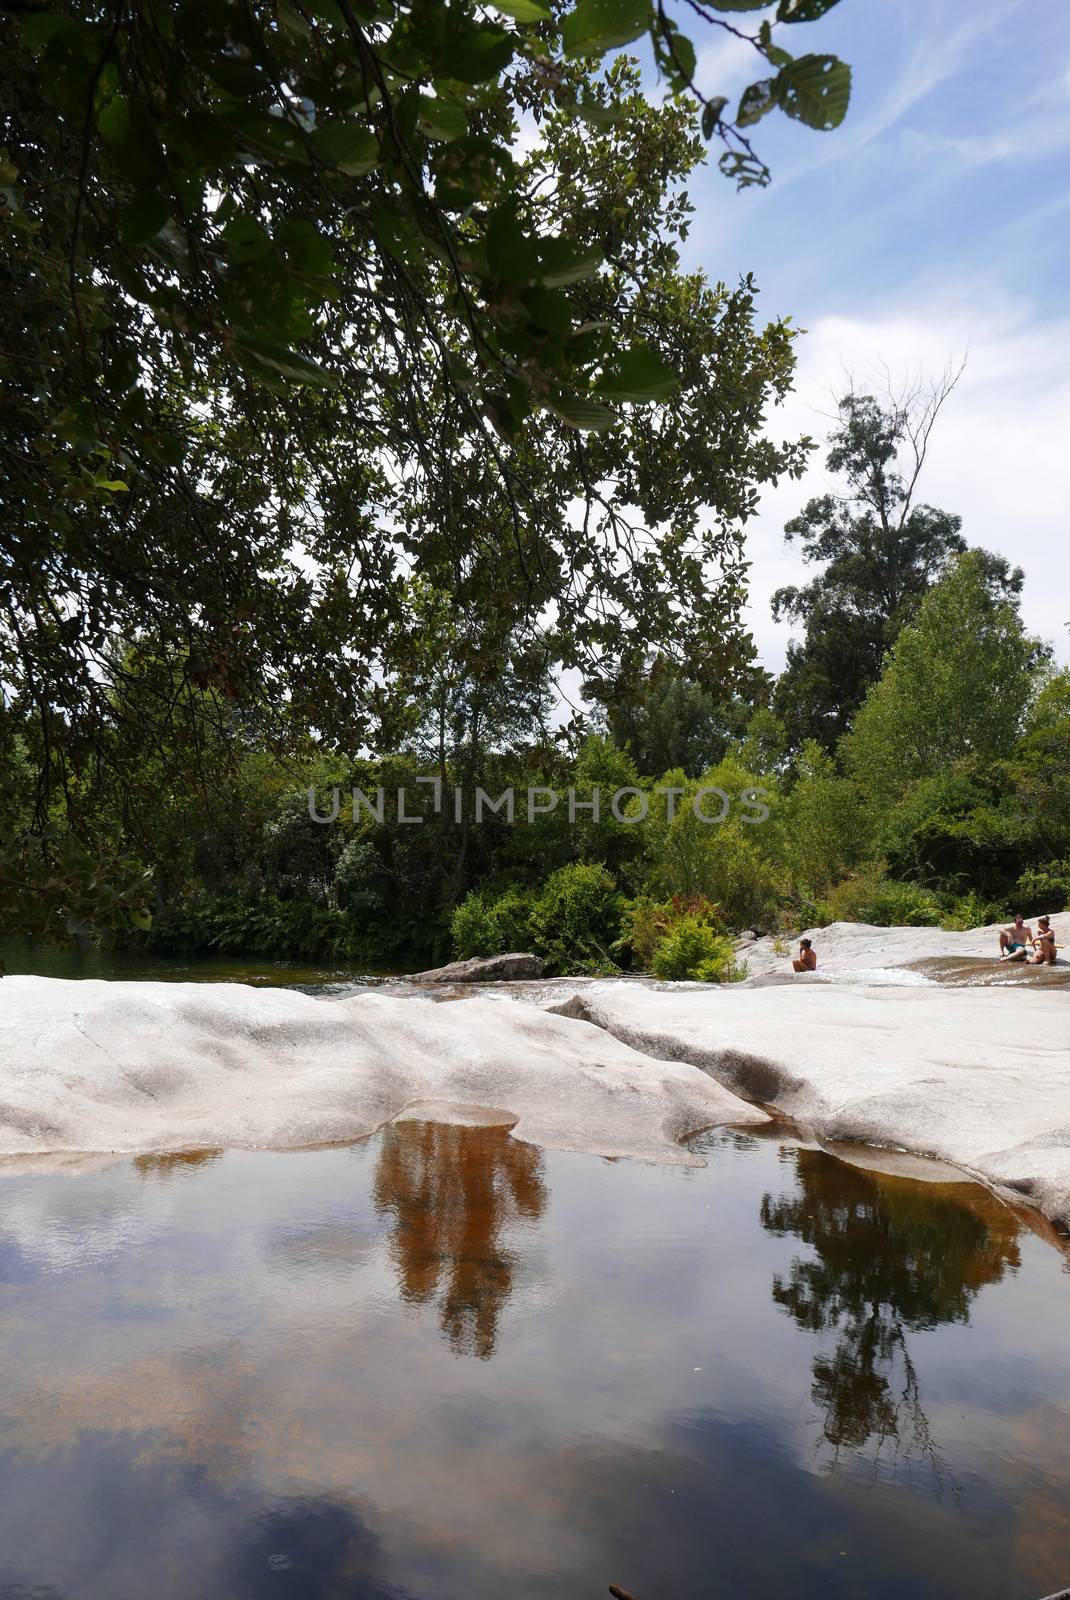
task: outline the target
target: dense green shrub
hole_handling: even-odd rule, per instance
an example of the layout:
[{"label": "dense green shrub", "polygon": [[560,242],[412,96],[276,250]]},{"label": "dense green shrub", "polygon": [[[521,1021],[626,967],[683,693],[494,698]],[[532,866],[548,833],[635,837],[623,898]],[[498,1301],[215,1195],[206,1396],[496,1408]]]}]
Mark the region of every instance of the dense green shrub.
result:
[{"label": "dense green shrub", "polygon": [[[717,904],[728,927],[767,930],[777,926],[779,910],[790,890],[790,879],[783,860],[782,800],[772,779],[767,780],[744,767],[735,756],[729,756],[691,783],[679,771],[665,774],[662,785],[683,788],[670,823],[664,802],[651,808],[648,887],[662,894],[702,895]],[[722,821],[703,821],[694,813],[693,800],[700,789],[719,789],[730,798],[727,807],[713,797],[701,802],[707,817],[726,809]],[[756,814],[756,804],[746,805],[741,797],[761,789],[769,814],[764,821],[747,821]]]},{"label": "dense green shrub", "polygon": [[1005,903],[986,899],[972,889],[966,894],[955,899],[941,918],[941,926],[946,929],[960,931],[986,926],[1001,921],[1008,916],[1008,909]]},{"label": "dense green shrub", "polygon": [[685,918],[704,924],[716,932],[724,931],[719,907],[702,895],[675,895],[670,899],[660,902],[647,895],[642,895],[624,905],[621,920],[621,935],[613,947],[614,953],[623,953],[629,956],[633,967],[643,971],[652,970],[655,953],[680,921]]},{"label": "dense green shrub", "polygon": [[826,902],[833,921],[853,921],[881,926],[936,926],[941,922],[942,908],[935,894],[917,885],[886,878],[883,863],[870,863],[829,891]]},{"label": "dense green shrub", "polygon": [[501,931],[489,907],[480,894],[473,891],[453,910],[450,927],[453,954],[456,959],[491,956],[503,951]]},{"label": "dense green shrub", "polygon": [[631,964],[640,970],[649,970],[654,952],[665,936],[671,921],[671,902],[660,902],[648,895],[640,895],[625,905],[622,915],[620,937],[613,946],[613,950],[630,956]]},{"label": "dense green shrub", "polygon": [[535,952],[544,958],[550,971],[564,975],[586,972],[614,971],[618,969],[609,952],[618,934],[623,901],[613,877],[602,864],[576,863],[558,869],[549,878],[531,908],[530,926]]},{"label": "dense green shrub", "polygon": [[489,956],[509,951],[525,951],[532,947],[531,916],[532,898],[516,890],[511,890],[493,901],[473,891],[457,906],[452,915],[450,927],[453,954],[456,959],[465,959],[472,956]]},{"label": "dense green shrub", "polygon": [[1024,870],[1017,882],[1018,897],[1027,909],[1043,907],[1050,911],[1070,908],[1070,858],[1048,862],[1045,866]]},{"label": "dense green shrub", "polygon": [[733,981],[745,975],[745,970],[735,964],[733,941],[729,935],[716,929],[695,914],[685,914],[676,920],[654,950],[651,965],[654,975],[661,980],[686,980],[712,982]]}]

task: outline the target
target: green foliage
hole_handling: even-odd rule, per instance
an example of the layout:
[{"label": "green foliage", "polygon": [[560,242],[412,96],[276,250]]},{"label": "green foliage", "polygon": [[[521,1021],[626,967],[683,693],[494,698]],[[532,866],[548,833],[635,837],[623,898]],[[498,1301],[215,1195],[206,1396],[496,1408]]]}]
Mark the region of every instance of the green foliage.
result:
[{"label": "green foliage", "polygon": [[654,951],[651,966],[654,976],[662,980],[716,982],[735,981],[745,976],[745,969],[738,966],[734,959],[734,947],[730,936],[711,927],[709,923],[694,915],[685,914],[675,920]]},{"label": "green foliage", "polygon": [[[626,694],[652,649],[675,653],[698,681],[730,681],[744,663],[739,528],[764,482],[802,470],[803,444],[769,445],[766,410],[790,388],[795,332],[785,320],[760,328],[750,281],[731,292],[679,267],[692,210],[683,185],[703,154],[695,109],[676,83],[659,104],[643,98],[639,69],[618,57],[602,71],[561,57],[558,13],[518,0],[502,23],[468,0],[363,12],[185,0],[165,11],[134,4],[107,21],[85,3],[48,18],[0,16],[5,202],[1,216],[0,383],[12,456],[2,492],[4,604],[0,619],[0,681],[23,717],[42,826],[60,796],[64,828],[92,851],[117,811],[139,850],[156,816],[139,768],[148,750],[162,791],[223,788],[248,742],[298,757],[312,732],[334,749],[398,748],[413,719],[412,680],[428,669],[412,589],[424,584],[448,618],[446,667],[482,690],[506,660],[588,667],[601,686]],[[521,120],[539,125],[537,148],[522,148]],[[532,618],[554,615],[553,637],[538,637]],[[575,538],[575,502],[586,509],[584,538]],[[646,17],[664,45],[665,11]],[[603,428],[581,445],[574,423]]]},{"label": "green foliage", "polygon": [[1019,872],[1029,832],[1007,764],[968,757],[941,773],[917,781],[887,814],[877,831],[881,853],[887,857],[894,874],[957,892],[972,888],[984,896],[1003,898]]},{"label": "green foliage", "polygon": [[532,898],[513,890],[492,901],[473,891],[453,911],[450,924],[453,955],[456,960],[475,956],[489,956],[511,951],[527,951],[532,943],[531,924]]},{"label": "green foliage", "polygon": [[[797,745],[811,738],[830,750],[849,727],[867,692],[881,674],[883,658],[951,558],[965,550],[960,517],[915,502],[917,481],[934,421],[955,381],[946,377],[942,383],[897,399],[850,393],[839,402],[839,421],[829,440],[828,468],[845,479],[844,493],[818,495],[784,528],[787,542],[799,541],[803,561],[824,564],[821,574],[805,586],[780,588],[773,598],[773,614],[804,624],[804,639],[789,646],[787,666],[776,688],[775,705]],[[1020,592],[1022,575],[997,557],[985,557],[992,585],[1008,594]]]},{"label": "green foliage", "polygon": [[785,801],[784,836],[785,861],[793,884],[810,896],[821,896],[864,856],[870,826],[855,784],[838,772],[834,762],[816,741],[806,741],[793,769],[795,780]]},{"label": "green foliage", "polygon": [[500,931],[483,897],[472,891],[454,910],[450,925],[453,954],[456,959],[466,959],[472,957],[486,957],[500,953],[503,947]]},{"label": "green foliage", "polygon": [[933,776],[965,756],[992,762],[1012,755],[1034,690],[1033,676],[1048,653],[1026,634],[1014,601],[992,593],[986,562],[979,551],[965,553],[922,601],[915,622],[901,632],[880,680],[871,690],[842,748],[846,765],[872,806],[897,800],[912,782]]},{"label": "green foliage", "polygon": [[745,969],[735,965],[733,939],[723,930],[718,907],[701,896],[675,896],[666,902],[658,902],[643,894],[623,907],[621,938],[613,948],[630,953],[633,965],[639,969],[652,971],[659,979],[715,982],[732,981],[745,976]]},{"label": "green foliage", "polygon": [[[607,723],[616,745],[627,749],[639,772],[648,779],[673,769],[681,769],[688,778],[695,778],[724,757],[732,741],[744,735],[750,722],[762,713],[753,711],[753,703],[768,693],[769,677],[749,663],[739,692],[733,695],[703,687],[701,683],[687,679],[665,659],[657,659],[648,667],[632,695],[608,706]],[[761,722],[758,729],[770,730]]]},{"label": "green foliage", "polygon": [[942,921],[942,909],[939,900],[933,893],[915,884],[896,881],[885,876],[885,863],[869,863],[831,889],[825,898],[830,921],[853,921],[880,926],[936,926]]},{"label": "green foliage", "polygon": [[1045,907],[1049,913],[1070,908],[1070,858],[1063,858],[1045,863],[1041,866],[1026,868],[1017,879],[1017,899],[1025,905],[1035,907]]},{"label": "green foliage", "polygon": [[[772,779],[766,780],[745,768],[732,754],[691,782],[680,771],[665,773],[661,787],[680,789],[673,818],[669,820],[670,801],[667,796],[652,806],[648,846],[648,883],[660,894],[701,895],[718,905],[728,926],[766,930],[776,924],[777,912],[789,889],[783,849],[782,802]],[[745,801],[743,797],[764,789],[771,814],[766,821],[745,820],[759,816],[756,804]],[[699,806],[710,819],[726,811],[722,822],[704,821],[696,815],[695,800],[702,790],[716,790],[728,797],[727,811],[724,798],[710,792]]]},{"label": "green foliage", "polygon": [[1008,910],[1007,902],[986,899],[972,889],[966,894],[954,899],[940,919],[940,925],[948,930],[963,931],[992,924],[1007,918]]},{"label": "green foliage", "polygon": [[620,937],[613,946],[613,950],[630,954],[632,966],[640,970],[649,970],[655,950],[664,938],[671,923],[672,913],[672,902],[660,902],[643,893],[625,904],[622,913]]},{"label": "green foliage", "polygon": [[549,972],[565,975],[584,972],[617,970],[609,952],[619,929],[622,901],[615,880],[602,864],[576,863],[559,869],[550,876],[531,908],[530,927],[535,951],[545,958]]}]

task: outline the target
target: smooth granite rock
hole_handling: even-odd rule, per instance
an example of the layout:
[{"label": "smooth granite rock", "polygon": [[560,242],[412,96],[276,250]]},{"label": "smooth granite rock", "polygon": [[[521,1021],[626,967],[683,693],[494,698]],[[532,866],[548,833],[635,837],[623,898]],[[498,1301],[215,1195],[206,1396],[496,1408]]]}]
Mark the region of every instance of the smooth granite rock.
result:
[{"label": "smooth granite rock", "polygon": [[474,957],[412,975],[407,980],[413,983],[451,984],[470,983],[503,982],[541,978],[544,968],[544,961],[534,954],[513,952],[485,958]]},{"label": "smooth granite rock", "polygon": [[542,1146],[695,1165],[679,1141],[695,1131],[718,1124],[767,1122],[767,1115],[727,1092],[696,1068],[639,1054],[598,1028],[550,1014],[534,1006],[475,996],[456,1006],[371,992],[341,999],[318,999],[295,991],[224,984],[81,981],[12,976],[0,979],[0,1156],[79,1151],[146,1152],[208,1147],[285,1148],[353,1141],[401,1115],[515,1123],[514,1136]]},{"label": "smooth granite rock", "polygon": [[[792,936],[787,955],[782,942],[769,936],[758,939],[741,952],[750,979],[786,972],[791,977],[791,958],[798,954],[798,937],[810,937],[818,957],[818,973],[801,975],[803,982],[843,979],[877,983],[914,977],[901,970],[909,964],[939,958],[984,957],[998,963],[1000,923],[955,933],[934,927],[883,927],[859,923],[837,922],[825,927],[805,929]],[[1059,963],[1065,966],[1070,950],[1070,911],[1049,914],[1056,934]],[[1028,924],[1036,931],[1038,913],[1022,910]]]},{"label": "smooth granite rock", "polygon": [[1070,1231],[1070,996],[1059,990],[916,987],[856,988],[806,982],[757,990],[739,986],[675,992],[632,985],[598,985],[553,1008],[560,1014],[595,1023],[639,1051],[700,1066],[732,1092],[786,1112],[824,1140],[870,1143],[937,1158],[1029,1200],[1061,1227]]}]

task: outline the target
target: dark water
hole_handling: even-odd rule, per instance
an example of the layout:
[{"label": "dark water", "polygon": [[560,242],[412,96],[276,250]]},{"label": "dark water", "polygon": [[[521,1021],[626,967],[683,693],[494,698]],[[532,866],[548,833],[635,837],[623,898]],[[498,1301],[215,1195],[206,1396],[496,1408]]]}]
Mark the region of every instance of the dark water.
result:
[{"label": "dark water", "polygon": [[401,1600],[595,1600],[613,1581],[644,1600],[746,1597],[960,1597],[1036,1600],[1070,1581],[1070,1278],[1065,1257],[979,1188],[875,1175],[779,1137],[702,1136],[705,1169],[674,1169],[537,1151],[495,1131],[412,1124],[346,1150],[89,1161],[64,1173],[5,1168],[0,1176],[0,1596],[52,1600]]},{"label": "dark water", "polygon": [[31,974],[54,978],[154,981],[237,982],[258,986],[280,986],[321,993],[350,989],[356,984],[381,981],[387,975],[386,968],[374,972],[342,964],[295,963],[245,956],[189,956],[157,954],[140,950],[34,944],[0,938],[0,973]]}]

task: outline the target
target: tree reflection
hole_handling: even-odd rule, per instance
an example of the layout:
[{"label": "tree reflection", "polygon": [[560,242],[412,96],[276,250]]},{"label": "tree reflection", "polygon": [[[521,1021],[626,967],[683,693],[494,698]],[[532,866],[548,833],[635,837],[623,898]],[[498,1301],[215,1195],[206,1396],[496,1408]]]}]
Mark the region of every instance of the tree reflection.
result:
[{"label": "tree reflection", "polygon": [[493,1352],[499,1316],[511,1292],[516,1257],[502,1239],[510,1223],[540,1218],[546,1199],[540,1151],[516,1140],[503,1128],[475,1128],[427,1122],[389,1126],[384,1130],[374,1192],[377,1210],[394,1216],[392,1247],[402,1299],[423,1304],[439,1297],[440,1323],[454,1352],[489,1359]]},{"label": "tree reflection", "polygon": [[221,1149],[208,1147],[175,1151],[146,1153],[133,1158],[133,1167],[142,1178],[155,1178],[166,1179],[194,1168],[198,1168],[220,1161],[223,1153]]},{"label": "tree reflection", "polygon": [[939,1465],[907,1339],[908,1333],[968,1321],[970,1305],[982,1287],[999,1281],[1019,1260],[1017,1220],[1009,1210],[973,1186],[939,1186],[862,1171],[817,1150],[794,1151],[800,1192],[777,1199],[765,1195],[760,1209],[763,1227],[781,1237],[791,1233],[814,1249],[815,1259],[794,1259],[788,1277],[774,1276],[772,1297],[802,1329],[814,1333],[836,1331],[835,1347],[814,1357],[812,1395],[824,1418],[824,1437],[835,1449],[863,1447],[870,1438],[894,1442],[896,1451],[926,1457],[936,1475]]}]

